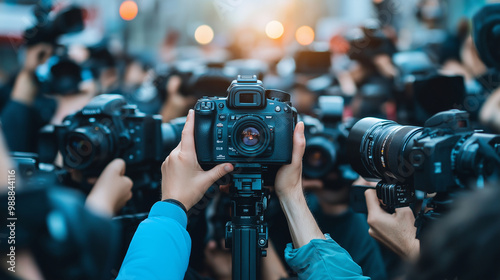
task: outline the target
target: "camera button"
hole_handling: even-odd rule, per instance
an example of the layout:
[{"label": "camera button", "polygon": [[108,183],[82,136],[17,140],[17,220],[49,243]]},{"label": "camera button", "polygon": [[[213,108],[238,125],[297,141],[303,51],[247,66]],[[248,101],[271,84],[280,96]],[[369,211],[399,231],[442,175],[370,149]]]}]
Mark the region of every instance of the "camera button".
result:
[{"label": "camera button", "polygon": [[220,116],[219,114],[219,120],[222,121],[226,120],[226,115],[225,114],[221,114]]},{"label": "camera button", "polygon": [[285,107],[284,110],[286,113],[290,112],[290,111],[289,107]]},{"label": "camera button", "polygon": [[230,118],[230,120],[235,120],[236,118],[236,116],[235,115],[231,115]]},{"label": "camera button", "polygon": [[276,112],[280,112],[281,111],[281,107],[280,106],[276,106],[275,109]]},{"label": "camera button", "polygon": [[223,103],[219,103],[218,106],[221,110],[222,109],[224,108],[224,104]]}]

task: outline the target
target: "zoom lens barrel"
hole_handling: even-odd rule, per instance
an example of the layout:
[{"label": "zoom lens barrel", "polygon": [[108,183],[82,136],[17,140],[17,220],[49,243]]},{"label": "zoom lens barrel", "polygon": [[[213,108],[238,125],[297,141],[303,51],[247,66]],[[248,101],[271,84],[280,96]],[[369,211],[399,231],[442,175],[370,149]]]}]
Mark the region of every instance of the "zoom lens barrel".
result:
[{"label": "zoom lens barrel", "polygon": [[232,138],[233,144],[237,152],[244,156],[250,157],[254,156],[258,156],[265,152],[270,144],[271,140],[271,136],[266,124],[262,120],[257,117],[253,116],[244,116],[234,125],[231,138]]},{"label": "zoom lens barrel", "polygon": [[374,118],[364,118],[356,123],[352,128],[348,137],[347,145],[348,159],[353,169],[362,176],[366,178],[379,179],[395,179],[403,184],[412,175],[407,158],[413,144],[412,139],[419,136],[423,128],[412,126],[403,126],[391,121]]},{"label": "zoom lens barrel", "polygon": [[102,165],[109,161],[109,158],[113,158],[113,144],[111,140],[111,137],[102,126],[86,126],[84,127],[80,127],[68,133],[65,140],[65,150],[62,151],[63,159],[65,163],[68,167],[81,170],[93,165]]}]

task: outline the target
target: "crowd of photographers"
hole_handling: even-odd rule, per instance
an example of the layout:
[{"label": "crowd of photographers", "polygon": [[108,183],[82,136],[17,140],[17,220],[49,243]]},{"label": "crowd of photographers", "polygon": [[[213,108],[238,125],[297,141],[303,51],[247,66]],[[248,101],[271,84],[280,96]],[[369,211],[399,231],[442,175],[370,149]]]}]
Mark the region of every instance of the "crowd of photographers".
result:
[{"label": "crowd of photographers", "polygon": [[[328,50],[303,49],[266,60],[245,56],[245,47],[236,42],[228,50],[219,50],[226,59],[214,60],[211,56],[217,51],[206,49],[189,60],[181,57],[182,47],[176,45],[178,34],[169,34],[162,48],[161,60],[153,62],[136,55],[112,52],[105,43],[96,46],[56,45],[57,38],[64,33],[78,32],[84,29],[81,11],[73,6],[26,31],[19,71],[0,87],[0,157],[2,205],[16,206],[1,212],[2,220],[16,216],[15,243],[9,242],[13,228],[0,229],[1,279],[229,279],[233,278],[231,249],[226,249],[227,221],[231,220],[232,199],[227,175],[236,170],[233,164],[223,163],[206,168],[199,166],[200,155],[195,146],[195,103],[204,96],[226,96],[228,88],[239,74],[256,75],[266,88],[275,88],[289,92],[299,120],[293,132],[291,163],[281,166],[275,173],[265,215],[268,228],[267,256],[259,260],[258,268],[256,279],[470,279],[499,279],[500,228],[496,222],[500,217],[498,181],[500,145],[498,137],[488,142],[492,156],[492,168],[488,178],[478,171],[464,180],[456,170],[448,173],[480,190],[446,191],[445,200],[431,187],[414,185],[411,203],[390,208],[380,192],[384,187],[365,180],[350,160],[349,135],[358,120],[369,116],[392,120],[405,125],[432,127],[432,121],[425,122],[435,114],[452,109],[459,109],[441,117],[441,122],[456,120],[458,132],[466,117],[467,128],[500,135],[500,57],[497,49],[500,6],[492,3],[480,11],[471,25],[465,20],[459,24],[455,33],[447,34],[441,27],[445,8],[440,1],[420,1],[417,16],[420,24],[408,52],[396,48],[399,39],[393,27],[373,21],[333,37]],[[463,154],[473,158],[471,169],[489,169],[478,155]],[[12,182],[6,170],[15,170],[16,182]],[[429,177],[416,179],[434,186]],[[444,144],[432,151],[436,156]],[[460,141],[474,137],[469,134]]]}]

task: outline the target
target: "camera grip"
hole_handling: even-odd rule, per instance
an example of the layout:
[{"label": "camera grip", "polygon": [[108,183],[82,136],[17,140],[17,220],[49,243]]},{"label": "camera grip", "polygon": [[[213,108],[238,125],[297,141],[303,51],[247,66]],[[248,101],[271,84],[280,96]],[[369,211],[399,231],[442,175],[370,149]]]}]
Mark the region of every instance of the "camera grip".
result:
[{"label": "camera grip", "polygon": [[195,124],[194,131],[195,143],[197,158],[199,163],[207,163],[211,162],[212,158],[213,136],[214,119],[215,109],[212,105],[210,109],[206,108],[200,108],[196,105],[195,116]]}]

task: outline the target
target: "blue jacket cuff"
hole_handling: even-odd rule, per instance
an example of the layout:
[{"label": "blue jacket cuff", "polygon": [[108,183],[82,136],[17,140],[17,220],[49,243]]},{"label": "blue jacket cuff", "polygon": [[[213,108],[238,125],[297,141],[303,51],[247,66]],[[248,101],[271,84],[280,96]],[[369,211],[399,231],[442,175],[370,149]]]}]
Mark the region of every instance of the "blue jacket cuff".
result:
[{"label": "blue jacket cuff", "polygon": [[187,216],[183,209],[182,209],[178,206],[172,203],[160,201],[154,204],[151,209],[148,217],[158,217],[158,216],[171,218],[178,222],[183,228],[186,228],[187,224]]},{"label": "blue jacket cuff", "polygon": [[325,234],[326,240],[320,239],[316,239],[312,240],[307,244],[297,249],[293,249],[292,244],[287,244],[285,251],[285,260],[292,269],[299,274],[299,279],[370,279],[367,277],[363,277],[361,268],[353,261],[350,255],[327,234]]}]

